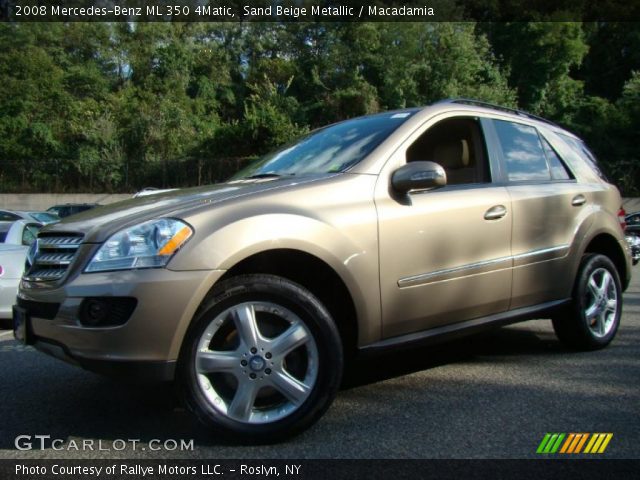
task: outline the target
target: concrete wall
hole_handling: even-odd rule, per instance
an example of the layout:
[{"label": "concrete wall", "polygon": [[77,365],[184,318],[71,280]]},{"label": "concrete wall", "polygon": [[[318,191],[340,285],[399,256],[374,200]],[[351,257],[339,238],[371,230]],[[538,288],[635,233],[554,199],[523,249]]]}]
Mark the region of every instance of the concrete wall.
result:
[{"label": "concrete wall", "polygon": [[[133,194],[0,194],[0,209],[13,210],[45,210],[50,207],[57,204],[74,203],[92,203],[107,204],[131,198]],[[625,198],[623,201],[623,206],[628,213],[640,211],[640,198]]]}]

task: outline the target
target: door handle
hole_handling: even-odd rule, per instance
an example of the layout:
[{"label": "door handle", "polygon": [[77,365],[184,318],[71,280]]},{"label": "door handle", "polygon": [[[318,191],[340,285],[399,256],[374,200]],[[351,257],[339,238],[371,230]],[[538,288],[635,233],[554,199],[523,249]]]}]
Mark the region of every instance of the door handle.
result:
[{"label": "door handle", "polygon": [[484,217],[485,220],[496,220],[501,218],[505,216],[507,212],[506,206],[502,205],[496,205],[491,208],[485,212]]},{"label": "door handle", "polygon": [[586,202],[586,197],[580,193],[573,198],[571,203],[573,207],[574,206],[581,206],[585,204]]}]

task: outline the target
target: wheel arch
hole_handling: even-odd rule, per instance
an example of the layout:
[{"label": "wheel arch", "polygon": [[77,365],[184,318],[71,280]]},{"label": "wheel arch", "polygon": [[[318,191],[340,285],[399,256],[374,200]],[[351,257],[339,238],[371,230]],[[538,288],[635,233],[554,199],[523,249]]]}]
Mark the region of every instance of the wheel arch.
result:
[{"label": "wheel arch", "polygon": [[300,250],[284,248],[263,251],[250,255],[229,268],[216,284],[227,279],[244,274],[271,274],[285,278],[301,285],[313,293],[327,308],[335,321],[343,343],[345,359],[352,357],[356,353],[359,332],[357,311],[353,296],[342,277],[328,263],[314,255]]},{"label": "wheel arch", "polygon": [[627,289],[629,282],[629,268],[626,256],[618,240],[610,233],[602,231],[592,236],[586,243],[582,254],[593,253],[602,254],[610,259],[614,264],[619,275],[623,290]]}]

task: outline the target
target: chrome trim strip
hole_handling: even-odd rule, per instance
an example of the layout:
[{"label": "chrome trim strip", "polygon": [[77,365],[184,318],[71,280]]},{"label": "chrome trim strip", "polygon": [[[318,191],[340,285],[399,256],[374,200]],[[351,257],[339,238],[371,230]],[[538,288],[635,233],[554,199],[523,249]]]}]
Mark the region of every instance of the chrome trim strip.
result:
[{"label": "chrome trim strip", "polygon": [[[481,270],[474,273],[485,273],[501,269],[497,268],[482,270],[483,268],[508,262],[512,262],[512,267],[525,265],[531,263],[536,263],[536,261],[522,262],[522,260],[529,259],[554,253],[569,250],[570,245],[566,244],[558,246],[535,250],[516,255],[509,256],[478,262],[457,267],[439,270],[422,274],[415,275],[399,279],[397,283],[400,288],[403,288],[436,282],[460,277],[460,275],[455,275],[450,278],[433,279],[440,277],[445,277],[449,275],[464,272],[471,270]],[[554,255],[538,261],[550,260],[561,257],[565,255]],[[503,268],[507,268],[506,264]]]},{"label": "chrome trim strip", "polygon": [[433,283],[428,281],[429,280],[435,277],[476,269],[505,262],[512,262],[513,256],[509,256],[475,263],[452,268],[439,270],[431,272],[403,278],[398,281],[398,286],[401,288],[427,283]]},{"label": "chrome trim strip", "polygon": [[567,250],[569,247],[569,245],[561,245],[559,246],[553,247],[537,250],[527,252],[513,256],[514,259],[526,258],[527,257],[549,253],[562,250]]}]

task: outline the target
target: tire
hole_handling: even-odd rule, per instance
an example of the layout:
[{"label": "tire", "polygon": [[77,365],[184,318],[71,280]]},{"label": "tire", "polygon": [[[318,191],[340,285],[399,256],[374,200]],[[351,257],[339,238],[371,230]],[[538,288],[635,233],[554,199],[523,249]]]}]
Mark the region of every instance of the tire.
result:
[{"label": "tire", "polygon": [[554,329],[557,336],[563,343],[572,348],[580,350],[593,350],[602,348],[608,345],[614,338],[618,329],[622,312],[622,292],[620,279],[616,268],[608,257],[598,254],[587,254],[582,259],[576,279],[573,291],[571,304],[552,320]]},{"label": "tire", "polygon": [[244,443],[272,443],[300,433],[319,419],[329,407],[337,392],[343,371],[343,357],[341,339],[329,312],[310,291],[291,281],[274,275],[254,274],[238,276],[222,282],[214,288],[197,313],[184,341],[178,365],[178,387],[187,406],[205,425],[213,428],[219,436]]}]

